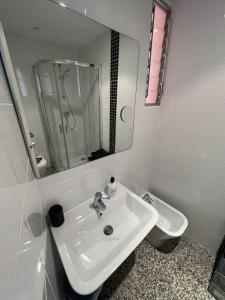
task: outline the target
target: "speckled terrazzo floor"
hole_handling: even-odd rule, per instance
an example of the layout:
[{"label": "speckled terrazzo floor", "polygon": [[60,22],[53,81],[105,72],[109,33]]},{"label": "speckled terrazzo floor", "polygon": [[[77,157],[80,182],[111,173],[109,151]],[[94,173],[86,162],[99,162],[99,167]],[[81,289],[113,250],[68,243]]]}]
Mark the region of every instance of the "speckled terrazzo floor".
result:
[{"label": "speckled terrazzo floor", "polygon": [[127,299],[131,300],[135,299],[164,300],[193,300],[191,299],[203,300],[214,299],[207,291],[208,286],[213,264],[215,258],[213,254],[197,243],[192,241],[188,237],[183,237],[176,249],[170,254],[163,254],[154,249],[145,239],[120,267],[106,282],[100,295],[99,300],[118,300]]}]

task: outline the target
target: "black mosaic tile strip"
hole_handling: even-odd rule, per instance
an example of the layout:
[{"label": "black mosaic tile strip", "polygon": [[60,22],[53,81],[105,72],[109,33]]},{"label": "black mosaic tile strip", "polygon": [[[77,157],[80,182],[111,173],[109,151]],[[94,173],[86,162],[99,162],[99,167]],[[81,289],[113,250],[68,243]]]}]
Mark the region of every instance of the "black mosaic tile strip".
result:
[{"label": "black mosaic tile strip", "polygon": [[118,32],[111,30],[111,51],[110,72],[110,142],[109,140],[110,146],[109,144],[110,153],[115,153],[116,133],[116,124],[117,102],[117,96],[118,78],[118,74],[119,52],[119,43],[120,35]]}]

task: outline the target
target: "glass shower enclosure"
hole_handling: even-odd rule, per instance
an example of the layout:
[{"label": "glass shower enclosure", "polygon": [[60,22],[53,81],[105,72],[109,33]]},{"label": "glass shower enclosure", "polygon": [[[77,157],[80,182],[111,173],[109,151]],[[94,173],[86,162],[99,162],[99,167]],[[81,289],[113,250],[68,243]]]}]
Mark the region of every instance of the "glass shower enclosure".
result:
[{"label": "glass shower enclosure", "polygon": [[49,153],[50,161],[47,165],[55,171],[63,170],[85,163],[92,152],[100,149],[100,97],[99,74],[99,67],[94,65],[70,60],[44,60],[38,62],[33,65],[33,69],[38,97],[40,112],[46,145]]}]

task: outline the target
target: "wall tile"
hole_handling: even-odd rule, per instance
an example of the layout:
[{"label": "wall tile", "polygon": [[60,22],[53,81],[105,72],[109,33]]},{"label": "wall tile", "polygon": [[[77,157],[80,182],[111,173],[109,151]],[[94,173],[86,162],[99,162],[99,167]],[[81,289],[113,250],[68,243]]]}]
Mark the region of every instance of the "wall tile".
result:
[{"label": "wall tile", "polygon": [[15,267],[16,259],[17,246],[19,234],[19,226],[21,218],[22,208],[23,189],[23,185],[17,185],[17,186],[0,189],[0,218],[1,222],[0,231],[0,264],[1,268],[0,277],[0,284],[1,296],[5,299],[11,299],[12,295],[13,284]]},{"label": "wall tile", "polygon": [[21,216],[19,235],[17,246],[17,250],[14,280],[14,288],[13,293],[14,299],[28,300],[32,298],[37,300],[42,299],[44,294],[46,271],[42,259],[46,252],[47,242],[47,230],[44,217],[42,211],[42,205],[39,191],[36,180],[32,178],[31,174],[32,170],[29,161],[27,161],[26,181],[24,185],[24,192],[22,202],[23,202]]},{"label": "wall tile", "polygon": [[202,102],[206,101],[214,103],[218,101],[225,101],[225,88],[224,84],[225,66],[217,66],[209,68],[195,68],[195,66],[193,70],[189,64],[189,68],[184,69],[179,72],[177,83],[177,96],[180,101],[198,101]]},{"label": "wall tile", "polygon": [[170,110],[170,119],[168,119],[168,125],[178,130],[183,130],[191,132],[198,132],[216,134],[221,134],[225,133],[225,121],[224,117],[225,109],[225,102],[217,102],[215,103],[211,102],[207,102],[203,104],[200,102],[179,102],[177,103],[171,103],[172,112]]},{"label": "wall tile", "polygon": [[34,246],[35,245],[30,246],[28,245],[25,249],[21,250],[18,254],[18,259],[17,263],[15,283],[13,293],[13,299],[20,300],[28,300],[32,299],[37,300],[43,299],[45,280],[45,272],[44,267],[40,259],[39,252]]},{"label": "wall tile", "polygon": [[186,214],[189,220],[188,234],[208,248],[216,250],[224,234],[225,217],[224,192],[225,168],[224,164],[225,104],[224,76],[225,72],[224,62],[225,54],[223,50],[224,14],[225,2],[220,0],[215,1],[205,0],[189,1],[181,0],[177,2],[175,14],[173,16],[172,30],[166,80],[166,86],[161,108],[155,127],[155,138],[152,145],[149,188]]},{"label": "wall tile", "polygon": [[181,68],[188,66],[192,66],[193,68],[211,66],[215,65],[216,61],[216,54],[219,42],[222,35],[222,24],[224,12],[224,1],[220,0],[212,1],[208,0],[204,1],[200,0],[196,1],[192,0],[190,1],[177,1],[177,5],[172,26],[176,37],[173,41],[173,46],[179,55],[173,57],[175,64]]},{"label": "wall tile", "polygon": [[[2,76],[0,67],[0,164],[0,262],[0,281],[1,299],[7,300],[18,299],[24,300],[29,299],[41,299],[44,293],[45,269],[40,260],[41,253],[45,252],[46,242],[46,234],[39,237],[33,237],[28,229],[26,220],[34,213],[41,214],[41,199],[36,180],[33,179],[32,171],[14,108],[10,101],[7,85],[2,83]],[[34,223],[36,227],[35,232],[41,232],[40,227],[40,221],[36,219]]]},{"label": "wall tile", "polygon": [[0,104],[3,103],[9,104],[12,103],[11,98],[9,91],[7,87],[7,85],[4,73],[3,72],[2,65],[0,61]]},{"label": "wall tile", "polygon": [[24,182],[26,174],[26,169],[27,155],[24,144],[18,124],[13,106],[9,105],[1,105],[0,114],[0,142],[1,146],[0,151],[0,160],[1,158],[0,168],[2,169],[0,175],[0,187],[11,185],[16,183],[20,183]]}]

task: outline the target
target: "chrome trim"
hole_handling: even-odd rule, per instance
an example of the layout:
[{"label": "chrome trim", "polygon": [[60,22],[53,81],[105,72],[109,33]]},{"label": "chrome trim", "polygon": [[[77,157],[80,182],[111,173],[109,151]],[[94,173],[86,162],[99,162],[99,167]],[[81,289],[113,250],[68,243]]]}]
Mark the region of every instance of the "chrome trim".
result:
[{"label": "chrome trim", "polygon": [[96,68],[100,67],[94,64],[82,62],[77,61],[73,60],[65,59],[45,59],[47,60],[43,60],[37,61],[34,65],[33,63],[33,67],[38,66],[40,64],[47,63],[58,64],[62,65],[60,64],[70,64],[83,67],[91,67]]}]

